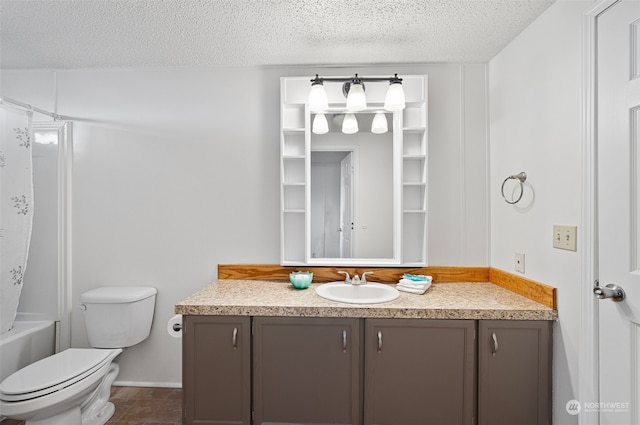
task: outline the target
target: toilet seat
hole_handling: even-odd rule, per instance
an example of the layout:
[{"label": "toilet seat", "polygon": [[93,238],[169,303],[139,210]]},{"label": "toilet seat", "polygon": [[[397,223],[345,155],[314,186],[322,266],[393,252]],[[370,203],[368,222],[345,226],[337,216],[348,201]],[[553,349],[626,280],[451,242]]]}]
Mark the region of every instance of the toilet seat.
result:
[{"label": "toilet seat", "polygon": [[16,402],[29,400],[47,395],[74,384],[84,379],[99,370],[105,363],[109,363],[122,350],[116,349],[83,349],[71,348],[36,362],[16,372],[5,379],[0,385],[0,399],[9,402]]}]

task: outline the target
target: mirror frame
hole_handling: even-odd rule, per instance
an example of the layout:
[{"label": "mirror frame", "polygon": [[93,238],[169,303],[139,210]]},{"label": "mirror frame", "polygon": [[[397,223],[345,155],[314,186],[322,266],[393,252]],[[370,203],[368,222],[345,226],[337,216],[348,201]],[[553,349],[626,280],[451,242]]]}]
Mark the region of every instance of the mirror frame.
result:
[{"label": "mirror frame", "polygon": [[[375,267],[400,265],[402,258],[402,194],[403,190],[402,181],[402,160],[403,145],[402,112],[393,112],[392,156],[393,194],[393,256],[388,258],[311,258],[311,185],[307,184],[305,188],[305,206],[308,213],[305,217],[305,263],[311,266],[368,266]],[[312,115],[306,106],[305,111],[305,120],[307,124],[305,130],[305,182],[311,182],[311,129]],[[337,108],[330,108],[326,113],[346,113],[346,106]],[[382,109],[378,107],[369,107],[359,113],[372,113]]]}]

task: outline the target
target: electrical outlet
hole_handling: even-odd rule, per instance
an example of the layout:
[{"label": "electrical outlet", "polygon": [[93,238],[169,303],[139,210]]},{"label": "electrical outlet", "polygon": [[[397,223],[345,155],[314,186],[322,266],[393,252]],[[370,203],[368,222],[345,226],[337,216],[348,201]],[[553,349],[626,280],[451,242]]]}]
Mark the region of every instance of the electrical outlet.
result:
[{"label": "electrical outlet", "polygon": [[555,248],[573,251],[577,251],[577,226],[553,225],[553,247]]},{"label": "electrical outlet", "polygon": [[514,265],[515,271],[524,274],[525,272],[525,254],[523,253],[518,253],[516,252],[514,256]]}]

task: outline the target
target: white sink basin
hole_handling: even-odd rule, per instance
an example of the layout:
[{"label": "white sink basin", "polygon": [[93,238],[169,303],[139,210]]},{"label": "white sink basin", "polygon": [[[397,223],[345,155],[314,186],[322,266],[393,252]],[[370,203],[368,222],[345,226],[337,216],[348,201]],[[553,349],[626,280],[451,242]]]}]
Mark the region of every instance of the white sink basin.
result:
[{"label": "white sink basin", "polygon": [[329,300],[347,303],[364,304],[382,303],[392,301],[399,297],[399,291],[390,285],[371,282],[360,285],[347,284],[342,281],[338,282],[332,282],[321,285],[316,288],[316,292],[319,296]]}]

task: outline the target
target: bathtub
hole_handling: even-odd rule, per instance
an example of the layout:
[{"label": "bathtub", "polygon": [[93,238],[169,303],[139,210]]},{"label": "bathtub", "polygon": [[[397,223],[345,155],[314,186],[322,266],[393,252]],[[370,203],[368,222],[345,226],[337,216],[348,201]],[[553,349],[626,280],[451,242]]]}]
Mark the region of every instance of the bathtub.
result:
[{"label": "bathtub", "polygon": [[16,371],[36,361],[54,354],[55,350],[55,322],[51,321],[16,321],[13,328],[9,331],[0,335],[0,382]]}]

